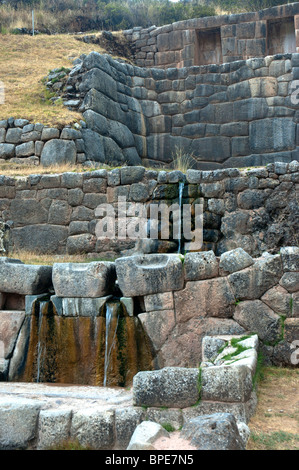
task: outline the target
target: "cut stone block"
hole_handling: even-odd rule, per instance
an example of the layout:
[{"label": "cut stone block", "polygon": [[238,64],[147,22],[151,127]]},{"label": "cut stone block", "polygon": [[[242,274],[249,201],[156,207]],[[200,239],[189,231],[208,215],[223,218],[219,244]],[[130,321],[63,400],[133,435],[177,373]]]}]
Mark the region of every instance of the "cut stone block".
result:
[{"label": "cut stone block", "polygon": [[0,292],[20,294],[23,295],[32,295],[47,292],[52,285],[52,267],[50,266],[27,265],[17,260],[6,258],[0,258]]},{"label": "cut stone block", "polygon": [[176,408],[184,408],[195,404],[199,398],[198,382],[199,378],[199,369],[167,367],[163,369],[155,371],[143,371],[136,374],[133,380],[133,399],[134,405],[141,406],[164,406]]},{"label": "cut stone block", "polygon": [[55,263],[53,267],[53,283],[55,292],[58,297],[77,297],[89,298],[102,297],[108,295],[113,292],[116,277],[115,276],[115,266],[113,262],[93,262],[84,264],[76,263]]},{"label": "cut stone block", "polygon": [[201,374],[201,399],[205,401],[234,402],[245,402],[249,400],[252,390],[252,376],[250,368],[245,365],[230,365],[228,366],[215,366],[203,368]]},{"label": "cut stone block", "polygon": [[191,253],[187,253],[185,257],[184,265],[185,275],[185,279],[190,281],[201,280],[212,278],[218,276],[218,261],[213,251],[209,251],[207,252]]},{"label": "cut stone block", "polygon": [[179,256],[175,254],[155,254],[151,255],[138,255],[130,257],[119,258],[115,261],[118,283],[123,295],[127,297],[132,297],[171,291],[182,289],[184,281],[183,272],[183,266]]},{"label": "cut stone block", "polygon": [[149,421],[145,421],[139,424],[133,434],[129,444],[126,450],[148,450],[149,446],[155,442],[158,438],[163,437],[169,437],[169,433],[159,424],[154,422]]}]

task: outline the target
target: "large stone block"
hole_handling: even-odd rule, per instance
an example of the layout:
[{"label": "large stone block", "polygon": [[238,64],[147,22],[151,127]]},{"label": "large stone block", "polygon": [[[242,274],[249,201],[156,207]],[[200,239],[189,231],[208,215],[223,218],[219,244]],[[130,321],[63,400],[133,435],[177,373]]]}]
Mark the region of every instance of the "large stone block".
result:
[{"label": "large stone block", "polygon": [[24,295],[31,295],[43,293],[48,291],[52,284],[51,280],[52,274],[52,267],[48,266],[28,265],[24,264],[18,260],[12,260],[8,258],[0,258],[0,292],[12,293]]},{"label": "large stone block", "polygon": [[249,400],[252,392],[252,376],[250,368],[245,365],[230,365],[228,366],[215,366],[203,368],[201,372],[201,399],[204,401],[229,402],[245,402]]},{"label": "large stone block", "polygon": [[49,254],[61,254],[64,250],[66,244],[66,240],[68,236],[68,228],[62,226],[43,224],[39,224],[35,225],[28,225],[24,227],[16,228],[11,229],[10,233],[11,241],[16,251],[21,250]]},{"label": "large stone block", "polygon": [[159,351],[163,345],[173,329],[175,325],[175,315],[173,310],[166,310],[162,311],[155,311],[143,313],[138,315],[138,316],[147,335],[151,341],[155,351]]},{"label": "large stone block", "polygon": [[232,250],[222,254],[220,258],[219,266],[221,273],[226,274],[234,272],[239,271],[246,268],[254,263],[254,261],[251,256],[247,253],[241,248],[236,248],[238,249]]},{"label": "large stone block", "polygon": [[226,278],[217,278],[200,281],[190,281],[186,283],[186,287],[182,290],[174,293],[175,308],[177,321],[185,322],[192,318],[208,317],[213,317],[228,318],[232,316],[234,307],[235,299],[233,292]]},{"label": "large stone block", "polygon": [[199,374],[199,369],[167,367],[163,369],[155,371],[143,371],[138,373],[133,380],[133,397],[134,405],[141,406],[166,406],[174,408],[182,408],[193,405],[199,400],[199,390],[198,386]]},{"label": "large stone block", "polygon": [[75,142],[70,140],[53,139],[46,142],[43,148],[41,155],[40,161],[41,165],[46,167],[65,164],[74,165],[76,162],[76,156],[77,154]]},{"label": "large stone block", "polygon": [[179,256],[174,254],[154,254],[152,255],[140,255],[122,258],[118,258],[115,263],[119,286],[124,296],[131,297],[172,291],[182,289],[184,281],[183,270],[183,266]]},{"label": "large stone block", "polygon": [[73,414],[70,432],[71,439],[78,440],[81,445],[88,446],[95,450],[101,450],[114,448],[113,447],[115,439],[114,432],[114,412],[110,410],[105,411],[101,409],[90,408],[88,409],[84,409],[77,411]]},{"label": "large stone block", "polygon": [[219,265],[218,261],[213,251],[207,251],[209,252],[189,253],[185,255],[184,267],[185,275],[185,279],[188,281],[203,280],[215,277],[218,275]]},{"label": "large stone block", "polygon": [[299,271],[299,247],[283,247],[280,249],[280,253],[282,260],[282,264],[284,272],[295,271]]},{"label": "large stone block", "polygon": [[3,350],[4,351],[0,350],[0,359],[7,359],[11,357],[18,335],[24,319],[25,313],[22,311],[0,311],[0,343],[3,344]]},{"label": "large stone block", "polygon": [[81,297],[85,298],[92,297],[92,298],[105,296],[113,292],[115,281],[115,265],[111,262],[92,262],[90,263],[55,263],[53,266],[53,283],[55,292],[58,297]]},{"label": "large stone block", "polygon": [[295,146],[295,134],[296,126],[292,119],[284,118],[273,118],[271,119],[266,119],[254,121],[250,123],[249,128],[250,150],[251,148],[252,153],[258,153],[277,152],[285,150],[292,150]]},{"label": "large stone block", "polygon": [[261,340],[269,343],[273,343],[278,341],[282,333],[282,325],[280,316],[273,312],[273,310],[260,300],[255,300],[251,301],[240,302],[237,306],[234,315],[235,320],[248,331],[257,333]]},{"label": "large stone block", "polygon": [[261,297],[265,292],[278,283],[282,273],[280,255],[274,255],[259,259],[251,266],[240,271],[232,273],[227,277],[232,287],[235,297],[239,300],[256,299]]},{"label": "large stone block", "polygon": [[19,450],[26,449],[28,445],[36,436],[38,415],[43,404],[41,401],[18,398],[0,398],[0,449],[5,450]]},{"label": "large stone block", "polygon": [[37,450],[48,450],[52,447],[57,446],[59,444],[67,441],[69,437],[69,428],[70,430],[72,411],[70,410],[42,410],[39,417],[38,430],[38,435]]}]

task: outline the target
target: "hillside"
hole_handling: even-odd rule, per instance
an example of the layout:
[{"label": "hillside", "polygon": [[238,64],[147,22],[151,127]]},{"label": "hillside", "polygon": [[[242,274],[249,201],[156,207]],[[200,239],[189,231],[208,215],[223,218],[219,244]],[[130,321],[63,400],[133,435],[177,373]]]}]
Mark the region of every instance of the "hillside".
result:
[{"label": "hillside", "polygon": [[46,125],[61,126],[72,123],[81,118],[80,114],[69,110],[61,104],[53,105],[49,99],[43,80],[51,69],[72,66],[72,61],[82,54],[87,54],[94,50],[105,54],[106,50],[98,44],[88,44],[77,40],[75,36],[66,34],[56,35],[38,35],[33,37],[28,35],[16,35],[8,34],[0,36],[0,81],[4,82],[5,92],[5,103],[0,106],[0,120],[10,117],[27,119],[34,122],[41,122]]}]

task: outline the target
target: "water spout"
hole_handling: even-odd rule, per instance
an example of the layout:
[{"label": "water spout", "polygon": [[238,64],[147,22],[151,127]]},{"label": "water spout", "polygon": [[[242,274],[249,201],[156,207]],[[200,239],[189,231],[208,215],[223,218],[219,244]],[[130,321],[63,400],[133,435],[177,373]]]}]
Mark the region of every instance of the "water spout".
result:
[{"label": "water spout", "polygon": [[106,320],[105,343],[105,350],[104,373],[104,377],[103,384],[105,388],[107,384],[107,378],[109,367],[110,362],[111,352],[115,344],[116,335],[119,321],[118,304],[106,302]]},{"label": "water spout", "polygon": [[180,224],[180,230],[178,242],[178,254],[182,253],[181,252],[181,248],[182,228],[182,201],[184,186],[184,182],[179,182],[179,210],[180,218],[179,216]]}]

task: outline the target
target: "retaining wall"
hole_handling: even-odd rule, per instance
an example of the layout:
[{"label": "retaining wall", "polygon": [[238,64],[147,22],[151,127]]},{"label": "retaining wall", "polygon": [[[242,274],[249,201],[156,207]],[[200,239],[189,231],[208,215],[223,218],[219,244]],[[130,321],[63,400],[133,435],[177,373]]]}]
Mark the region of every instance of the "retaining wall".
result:
[{"label": "retaining wall", "polygon": [[[105,256],[114,258],[131,250],[138,252],[176,252],[178,248],[178,240],[121,240],[117,238],[98,239],[95,233],[97,222],[102,219],[96,215],[96,209],[100,204],[107,203],[111,204],[117,214],[119,196],[125,197],[128,203],[142,203],[147,206],[151,203],[164,203],[168,205],[179,202],[179,182],[185,182],[181,202],[194,205],[203,203],[203,228],[204,250],[213,250],[218,254],[242,246],[250,255],[257,256],[265,251],[277,252],[281,246],[297,244],[298,222],[298,162],[269,164],[266,168],[242,170],[233,169],[209,171],[188,170],[186,175],[179,171],[170,172],[150,170],[140,167],[125,167],[108,171],[104,170],[44,175],[31,175],[27,177],[0,177],[0,216],[7,230],[3,242],[6,249],[58,254],[79,254],[85,253],[91,256]],[[136,221],[135,212],[127,212],[128,221]],[[184,239],[180,247],[184,254]]]},{"label": "retaining wall", "polygon": [[261,11],[248,13],[191,19],[159,27],[154,26],[143,29],[139,27],[124,31],[127,38],[135,49],[135,57],[137,65],[148,67],[185,67],[202,64],[229,62],[250,58],[289,52],[296,52],[299,45],[297,32],[298,26],[299,3],[291,4],[269,8]]}]

